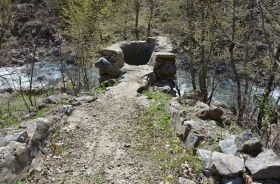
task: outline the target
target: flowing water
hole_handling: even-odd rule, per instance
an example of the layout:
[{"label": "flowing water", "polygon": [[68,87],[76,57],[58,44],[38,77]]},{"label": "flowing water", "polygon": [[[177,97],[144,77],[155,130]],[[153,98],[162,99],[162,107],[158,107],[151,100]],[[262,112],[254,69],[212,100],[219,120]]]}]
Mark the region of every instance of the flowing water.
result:
[{"label": "flowing water", "polygon": [[[51,61],[51,60],[46,59],[35,63],[34,70],[35,74],[33,86],[37,86],[42,87],[55,85],[62,80],[61,67],[60,62]],[[30,78],[28,74],[30,71],[30,65],[22,65],[24,66],[10,67],[4,67],[0,68],[0,89],[4,89],[8,88],[19,89],[20,86],[24,87],[28,87]],[[217,100],[225,103],[229,105],[236,105],[236,94],[237,94],[235,81],[231,79],[221,79],[214,93],[213,100]],[[186,72],[182,70],[177,70],[177,77],[179,88],[182,94],[186,89],[190,90],[192,89],[191,78],[190,73]],[[89,71],[91,83],[98,84],[98,80],[99,76],[97,68],[93,68]],[[63,67],[66,75],[67,76],[68,74],[73,75],[75,72],[77,66],[73,65],[68,65],[65,63],[63,63]],[[274,102],[278,98],[280,94],[280,90],[279,85],[274,91],[271,96]],[[254,85],[249,87],[253,92],[250,94],[257,93],[261,93],[264,89]],[[210,83],[212,79],[209,76],[208,81]]]},{"label": "flowing water", "polygon": [[[222,78],[224,79],[219,80],[219,82],[213,96],[213,100],[215,100],[226,103],[230,106],[233,105],[238,105],[236,104],[237,90],[236,83],[234,80],[226,78]],[[181,94],[186,90],[191,90],[192,88],[191,76],[189,72],[186,72],[182,70],[178,70],[177,73],[177,80]],[[253,94],[258,93],[256,94],[261,94],[264,90],[265,89],[254,84],[248,87],[251,92],[251,96],[250,94],[249,98],[253,99]],[[271,95],[272,101],[275,103],[280,94],[280,87],[278,86],[273,92]],[[211,86],[211,84],[212,78],[210,77],[207,78],[208,82],[208,86],[212,87]],[[198,88],[198,81],[196,81],[196,84]],[[244,90],[244,85],[242,85],[242,90]],[[211,89],[209,87],[208,91],[210,92]],[[280,105],[280,103],[277,104]]]},{"label": "flowing water", "polygon": [[[34,68],[34,73],[33,86],[37,86],[42,87],[55,85],[62,80],[61,63],[59,62],[48,60],[46,59],[35,63]],[[4,67],[0,68],[0,89],[4,89],[9,88],[18,89],[21,87],[28,87],[30,83],[30,75],[31,67],[30,63],[22,66]],[[68,65],[65,63],[62,64],[64,70],[65,76],[74,75],[77,66],[73,65]],[[92,83],[97,83],[99,75],[98,74],[97,69],[93,68],[90,72],[90,78]]]}]

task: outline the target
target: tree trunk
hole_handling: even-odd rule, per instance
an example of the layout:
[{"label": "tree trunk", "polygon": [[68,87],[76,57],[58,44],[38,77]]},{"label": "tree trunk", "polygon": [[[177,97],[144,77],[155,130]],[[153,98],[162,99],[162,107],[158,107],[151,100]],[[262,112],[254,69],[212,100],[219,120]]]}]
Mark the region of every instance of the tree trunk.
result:
[{"label": "tree trunk", "polygon": [[200,87],[201,97],[200,97],[202,102],[207,103],[208,91],[207,93],[206,73],[207,67],[206,69],[205,58],[205,54],[204,45],[201,46],[200,61],[200,77],[199,81]]}]

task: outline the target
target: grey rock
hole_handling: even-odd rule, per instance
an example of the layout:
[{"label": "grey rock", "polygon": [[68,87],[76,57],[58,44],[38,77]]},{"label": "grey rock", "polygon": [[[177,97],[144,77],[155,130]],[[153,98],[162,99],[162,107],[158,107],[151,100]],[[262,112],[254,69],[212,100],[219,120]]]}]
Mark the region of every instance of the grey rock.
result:
[{"label": "grey rock", "polygon": [[21,143],[13,141],[11,141],[8,146],[4,147],[0,147],[0,183],[13,183],[16,178],[25,168],[29,163],[30,165],[31,158],[30,151],[27,144],[25,143]]},{"label": "grey rock", "polygon": [[198,146],[201,140],[203,140],[204,136],[205,135],[199,134],[190,133],[187,138],[185,142],[185,146],[187,151],[191,151],[196,147]]},{"label": "grey rock", "polygon": [[169,115],[170,113],[170,118],[171,124],[175,131],[178,132],[184,132],[184,128],[186,127],[182,127],[182,124],[186,117],[186,111],[184,110],[183,109],[179,103],[175,101],[172,101],[166,105],[166,110]]},{"label": "grey rock", "polygon": [[0,141],[0,146],[4,146],[8,144],[9,142],[14,141],[22,143],[24,143],[28,142],[28,135],[26,131],[19,131],[21,132],[16,132],[3,138],[4,139]]},{"label": "grey rock", "polygon": [[256,158],[250,158],[246,160],[245,164],[248,169],[251,173],[253,178],[256,179],[265,179],[276,178],[280,178],[280,171],[279,173],[280,167],[280,159],[272,150],[268,149],[259,154]]},{"label": "grey rock", "polygon": [[75,101],[71,102],[72,105],[76,107],[77,106],[81,105],[82,103],[79,101]]},{"label": "grey rock", "polygon": [[65,115],[68,116],[72,115],[70,114],[76,109],[71,105],[63,105],[63,107],[62,105],[56,115],[61,117]]},{"label": "grey rock", "polygon": [[238,139],[237,137],[238,142],[243,143],[252,138],[252,132],[250,130],[246,130],[246,131],[242,133],[242,134],[238,136]]},{"label": "grey rock", "polygon": [[215,152],[212,155],[212,163],[211,170],[214,174],[223,175],[221,176],[235,177],[239,175],[239,173],[240,173],[245,170],[245,166],[243,162],[240,158],[233,155],[228,155],[223,153]]},{"label": "grey rock", "polygon": [[194,107],[200,109],[206,110],[210,109],[209,105],[206,104],[200,101],[198,101]]},{"label": "grey rock", "polygon": [[34,171],[39,172],[41,172],[43,169],[44,165],[44,161],[42,157],[38,157],[40,158],[35,158],[32,160],[30,172]]},{"label": "grey rock", "polygon": [[167,104],[166,109],[166,110],[168,114],[172,114],[174,112],[178,111],[183,110],[183,109],[180,104],[181,103],[179,103],[176,101],[171,101],[171,102]]},{"label": "grey rock", "polygon": [[108,74],[113,77],[119,77],[121,74],[122,73],[120,69],[115,63],[110,61],[110,60],[107,59],[107,57],[102,57],[95,63],[95,67],[99,68],[100,70],[99,71],[101,75],[104,74]]},{"label": "grey rock", "polygon": [[61,98],[57,96],[53,95],[52,95],[48,97],[43,101],[43,103],[50,104],[57,104],[61,103]]},{"label": "grey rock", "polygon": [[170,86],[165,86],[161,87],[158,87],[159,91],[160,91],[164,93],[169,94],[175,97],[176,96],[176,92],[174,91],[173,90]]},{"label": "grey rock", "polygon": [[183,139],[184,141],[185,139],[191,131],[199,131],[201,129],[202,125],[200,121],[196,121],[190,120],[192,121],[185,121],[183,122],[183,126],[181,128],[180,133],[182,133]]},{"label": "grey rock", "polygon": [[179,177],[179,184],[198,184],[196,182],[182,177]]},{"label": "grey rock", "polygon": [[248,153],[257,153],[261,152],[263,146],[261,142],[258,138],[250,138],[252,139],[245,141],[247,142],[244,142],[243,148],[243,152]]},{"label": "grey rock", "polygon": [[219,120],[222,115],[223,115],[223,111],[222,110],[218,108],[213,108],[215,109],[207,109],[200,112],[199,117],[204,120],[208,120],[206,119],[213,120]]},{"label": "grey rock", "polygon": [[217,101],[213,101],[213,104],[218,107],[221,108],[227,109],[228,107],[225,103]]},{"label": "grey rock", "polygon": [[211,160],[211,151],[202,149],[198,149],[197,151],[197,155],[200,159],[201,157],[201,161],[205,168],[205,169],[209,169],[210,164]]},{"label": "grey rock", "polygon": [[48,119],[44,118],[39,118],[32,120],[23,122],[19,127],[27,132],[27,133],[30,138],[30,143],[40,141],[42,140],[48,135],[50,126],[51,126],[51,123]]},{"label": "grey rock", "polygon": [[223,153],[228,154],[236,155],[237,154],[237,150],[238,150],[236,143],[235,145],[236,137],[237,136],[233,135],[228,138],[219,142],[219,146],[223,152]]},{"label": "grey rock", "polygon": [[245,182],[244,183],[243,178],[239,177],[224,177],[223,180],[223,184],[244,184]]}]

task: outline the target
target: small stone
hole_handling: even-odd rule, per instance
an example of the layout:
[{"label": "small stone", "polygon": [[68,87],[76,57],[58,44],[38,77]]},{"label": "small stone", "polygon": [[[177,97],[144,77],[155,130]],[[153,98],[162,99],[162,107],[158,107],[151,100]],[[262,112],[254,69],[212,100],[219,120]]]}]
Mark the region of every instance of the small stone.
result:
[{"label": "small stone", "polygon": [[228,154],[236,155],[238,149],[235,143],[236,137],[237,136],[233,135],[228,138],[219,142],[219,146],[223,152],[223,153]]},{"label": "small stone", "polygon": [[209,169],[209,167],[211,159],[211,151],[202,149],[198,149],[197,151],[197,155],[200,159],[201,157],[202,164],[204,165],[205,169]]}]

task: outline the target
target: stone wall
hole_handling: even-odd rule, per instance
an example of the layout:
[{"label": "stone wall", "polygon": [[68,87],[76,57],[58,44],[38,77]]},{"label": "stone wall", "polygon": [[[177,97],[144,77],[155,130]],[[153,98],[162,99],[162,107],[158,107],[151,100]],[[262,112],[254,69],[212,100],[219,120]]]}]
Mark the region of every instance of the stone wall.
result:
[{"label": "stone wall", "polygon": [[108,47],[100,50],[100,58],[95,65],[99,69],[100,79],[99,78],[100,83],[110,79],[116,78],[120,77],[123,72],[122,69],[125,63],[129,65],[148,65],[152,66],[157,80],[160,86],[164,86],[168,83],[173,88],[175,83],[174,82],[176,73],[175,58],[176,60],[175,54],[171,53],[173,49],[172,44],[168,37],[151,37],[144,41],[127,41],[119,42]]}]

